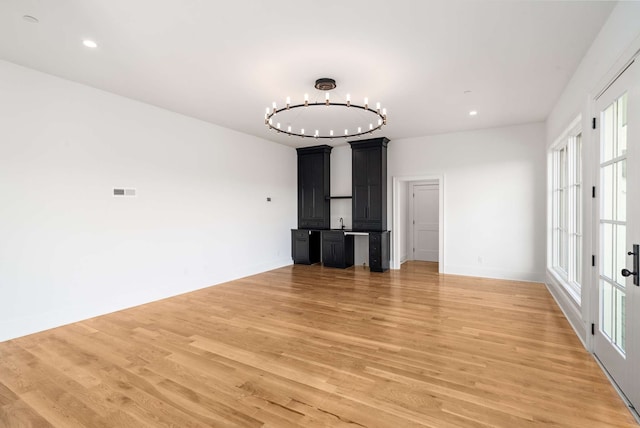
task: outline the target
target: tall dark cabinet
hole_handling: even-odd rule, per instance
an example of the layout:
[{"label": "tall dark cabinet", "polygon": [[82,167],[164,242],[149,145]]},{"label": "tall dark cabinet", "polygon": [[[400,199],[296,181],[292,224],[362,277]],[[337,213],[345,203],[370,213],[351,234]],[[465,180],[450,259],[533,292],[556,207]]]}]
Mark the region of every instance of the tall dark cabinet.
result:
[{"label": "tall dark cabinet", "polygon": [[387,227],[387,146],[389,141],[386,137],[370,139],[350,143],[352,150],[352,214],[354,231],[385,231]]},{"label": "tall dark cabinet", "polygon": [[330,153],[333,147],[326,145],[317,146],[297,149],[298,159],[298,229],[329,229],[330,225],[330,185]]}]

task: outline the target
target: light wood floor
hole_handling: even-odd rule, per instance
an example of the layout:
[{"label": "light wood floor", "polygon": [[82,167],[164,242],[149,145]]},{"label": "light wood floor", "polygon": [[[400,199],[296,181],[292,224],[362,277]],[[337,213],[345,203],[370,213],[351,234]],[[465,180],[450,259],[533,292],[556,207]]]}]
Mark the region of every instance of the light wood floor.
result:
[{"label": "light wood floor", "polygon": [[310,266],[292,266],[0,344],[0,427],[80,427],[209,426],[232,427],[419,427],[638,427],[591,356],[585,351],[543,284],[437,275],[434,263],[409,262],[400,270],[377,275],[360,267],[344,270]]}]

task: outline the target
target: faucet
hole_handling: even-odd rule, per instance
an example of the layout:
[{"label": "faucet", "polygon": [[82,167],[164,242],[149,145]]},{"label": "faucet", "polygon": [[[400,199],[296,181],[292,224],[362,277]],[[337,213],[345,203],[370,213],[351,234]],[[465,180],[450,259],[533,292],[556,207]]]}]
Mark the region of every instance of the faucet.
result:
[{"label": "faucet", "polygon": [[341,224],[341,229],[344,229],[345,228],[343,219],[341,216],[339,220]]}]

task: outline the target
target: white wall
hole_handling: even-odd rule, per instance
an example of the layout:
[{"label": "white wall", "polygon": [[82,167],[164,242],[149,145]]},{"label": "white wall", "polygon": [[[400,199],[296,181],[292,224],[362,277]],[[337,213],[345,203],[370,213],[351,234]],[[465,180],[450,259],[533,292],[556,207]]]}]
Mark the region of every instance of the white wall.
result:
[{"label": "white wall", "polygon": [[[1,61],[0,65],[0,340],[7,339],[290,264],[290,229],[296,225],[296,153],[293,149]],[[113,198],[112,187],[135,187],[139,196],[131,198]]]},{"label": "white wall", "polygon": [[[545,235],[545,130],[543,122],[517,126],[464,132],[390,141],[388,152],[388,170],[389,180],[396,177],[442,175],[444,179],[444,229],[445,273],[486,277],[541,281],[544,277]],[[404,214],[400,221],[407,221]]]},{"label": "white wall", "polygon": [[586,335],[592,320],[591,302],[595,300],[595,285],[590,257],[597,252],[592,249],[592,201],[590,193],[591,186],[596,185],[593,172],[597,147],[594,133],[590,130],[591,126],[590,121],[594,114],[593,107],[593,99],[620,70],[622,66],[640,47],[640,2],[619,2],[589,49],[548,117],[546,125],[547,147],[552,145],[555,141],[577,116],[582,115],[584,177],[583,214],[584,238],[583,283],[581,304],[577,304],[556,281],[552,274],[547,273],[546,280],[550,290],[558,302],[581,339],[586,342],[589,348],[591,335]]}]

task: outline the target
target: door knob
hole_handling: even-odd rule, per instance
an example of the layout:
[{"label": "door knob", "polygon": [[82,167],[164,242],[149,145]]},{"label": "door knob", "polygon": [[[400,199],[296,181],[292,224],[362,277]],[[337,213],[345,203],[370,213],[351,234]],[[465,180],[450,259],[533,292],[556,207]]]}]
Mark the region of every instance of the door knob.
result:
[{"label": "door knob", "polygon": [[633,272],[625,268],[621,271],[622,276],[626,277],[633,276],[633,283],[638,286],[640,286],[640,281],[638,273],[640,269],[639,265],[640,265],[639,257],[640,253],[640,244],[633,244],[633,251],[629,251],[627,254],[633,257]]}]

